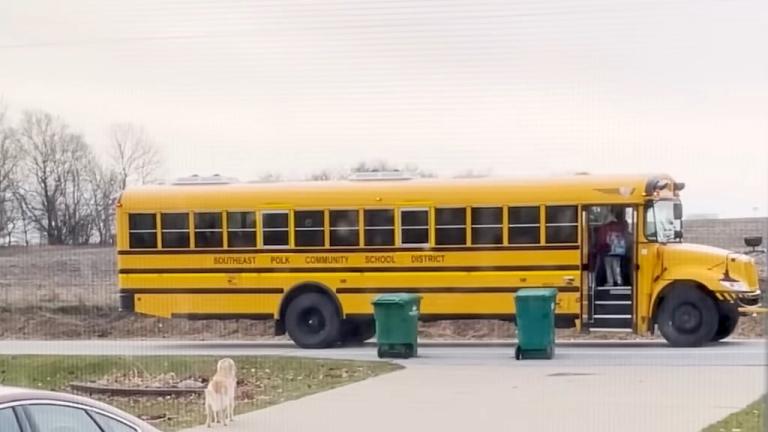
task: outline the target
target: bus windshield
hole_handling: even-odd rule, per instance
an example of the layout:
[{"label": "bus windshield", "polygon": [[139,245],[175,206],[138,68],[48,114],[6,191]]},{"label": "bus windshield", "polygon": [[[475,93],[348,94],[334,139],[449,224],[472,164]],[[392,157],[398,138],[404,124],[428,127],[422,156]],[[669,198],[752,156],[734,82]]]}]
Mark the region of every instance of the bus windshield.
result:
[{"label": "bus windshield", "polygon": [[645,235],[648,240],[662,243],[673,242],[679,242],[682,238],[682,221],[679,215],[675,215],[675,206],[680,204],[676,201],[658,201],[649,203],[646,207],[646,212]]}]

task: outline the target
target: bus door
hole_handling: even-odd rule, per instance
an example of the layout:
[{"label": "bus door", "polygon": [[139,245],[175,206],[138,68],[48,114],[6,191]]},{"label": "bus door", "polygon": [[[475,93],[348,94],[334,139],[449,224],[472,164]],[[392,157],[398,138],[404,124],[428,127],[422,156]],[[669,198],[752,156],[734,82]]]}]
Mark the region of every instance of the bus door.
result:
[{"label": "bus door", "polygon": [[584,326],[592,330],[623,331],[632,332],[633,325],[636,278],[635,252],[637,219],[635,208],[625,204],[589,206],[583,207],[584,253],[584,275],[582,279],[586,282],[586,300],[583,304],[582,316]]}]

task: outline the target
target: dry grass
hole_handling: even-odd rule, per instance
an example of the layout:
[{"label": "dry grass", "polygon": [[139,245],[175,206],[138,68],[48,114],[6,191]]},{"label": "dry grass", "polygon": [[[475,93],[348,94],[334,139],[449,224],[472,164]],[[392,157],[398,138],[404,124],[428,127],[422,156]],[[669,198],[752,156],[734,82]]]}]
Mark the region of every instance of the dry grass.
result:
[{"label": "dry grass", "polygon": [[12,247],[0,249],[0,303],[6,307],[21,308],[36,306],[116,306],[116,256],[113,248],[95,247]]}]

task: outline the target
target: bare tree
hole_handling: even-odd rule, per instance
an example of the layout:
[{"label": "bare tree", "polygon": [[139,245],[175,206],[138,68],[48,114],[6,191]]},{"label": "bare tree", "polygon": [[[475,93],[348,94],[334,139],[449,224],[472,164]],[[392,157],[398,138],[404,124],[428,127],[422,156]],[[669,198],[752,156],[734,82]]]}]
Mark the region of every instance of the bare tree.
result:
[{"label": "bare tree", "polygon": [[111,144],[110,156],[119,175],[119,182],[120,190],[125,189],[127,185],[135,183],[145,184],[154,180],[162,165],[159,151],[154,145],[146,132],[142,127],[128,123],[117,123],[110,128]]},{"label": "bare tree", "polygon": [[86,199],[89,183],[86,177],[89,167],[93,162],[93,156],[89,147],[81,136],[70,132],[66,124],[49,113],[38,111],[29,111],[24,113],[17,131],[19,142],[26,157],[22,165],[30,180],[20,183],[17,195],[30,222],[45,238],[48,244],[77,244],[89,242],[92,233],[92,215],[88,208]]},{"label": "bare tree", "polygon": [[351,168],[351,173],[366,172],[373,172],[398,171],[418,177],[435,177],[435,174],[431,172],[423,170],[414,164],[405,164],[400,166],[384,160],[374,160],[370,161],[360,161]]},{"label": "bare tree", "polygon": [[283,177],[280,173],[272,172],[268,172],[261,175],[253,182],[258,183],[270,183],[279,182],[283,181]]},{"label": "bare tree", "polygon": [[6,205],[5,208],[0,208],[0,217],[3,221],[4,226],[0,228],[0,235],[2,235],[2,239],[0,243],[4,241],[7,246],[13,245],[14,241],[14,235],[18,232],[18,227],[22,221],[19,212],[19,208],[14,205]]},{"label": "bare tree", "polygon": [[100,245],[107,245],[112,243],[113,239],[114,223],[114,208],[115,200],[120,191],[121,178],[121,174],[112,168],[98,163],[94,163],[91,169],[90,177],[92,182],[90,190],[90,202],[93,210],[95,231],[98,236],[98,241]]},{"label": "bare tree", "polygon": [[483,171],[472,169],[468,169],[457,174],[452,177],[457,178],[482,178],[490,176],[490,170],[483,170]]},{"label": "bare tree", "polygon": [[62,165],[62,177],[58,180],[63,186],[64,195],[62,203],[63,207],[62,224],[65,243],[78,245],[90,243],[94,228],[94,212],[89,199],[92,186],[92,179],[90,175],[96,162],[89,146],[79,134],[68,134],[65,139],[62,155],[64,159],[60,161]]},{"label": "bare tree", "polygon": [[374,160],[366,161],[361,161],[352,166],[351,171],[352,173],[369,172],[378,172],[393,171],[397,171],[400,169],[395,165],[390,163],[384,160],[378,159]]},{"label": "bare tree", "polygon": [[33,224],[28,212],[23,203],[24,203],[21,193],[17,191],[14,195],[14,199],[16,204],[15,207],[19,215],[19,227],[21,232],[17,234],[20,234],[23,245],[28,247],[30,244],[30,233],[33,229]]},{"label": "bare tree", "polygon": [[19,197],[32,222],[41,233],[46,236],[48,242],[52,244],[63,244],[63,233],[60,223],[59,208],[58,204],[63,194],[62,187],[57,181],[61,174],[57,172],[56,161],[60,156],[60,143],[66,133],[66,127],[54,118],[51,114],[42,112],[25,112],[19,128],[19,138],[27,157],[25,164],[26,171],[31,174],[30,182],[21,186]]},{"label": "bare tree", "polygon": [[435,174],[421,169],[416,164],[411,164],[397,165],[381,159],[366,161],[361,161],[355,164],[349,170],[338,170],[327,168],[309,175],[306,180],[315,181],[324,181],[346,179],[352,174],[357,173],[382,172],[392,172],[397,171],[417,177],[435,177]]},{"label": "bare tree", "polygon": [[338,180],[343,179],[347,177],[346,173],[334,170],[328,169],[324,169],[320,171],[312,174],[307,177],[307,180],[312,181],[323,181]]},{"label": "bare tree", "polygon": [[8,236],[8,244],[12,243],[12,237],[18,223],[19,214],[14,197],[15,190],[17,186],[16,176],[20,162],[22,157],[22,153],[17,142],[14,129],[6,124],[6,112],[4,108],[0,106],[0,236]]},{"label": "bare tree", "polygon": [[426,178],[433,178],[438,176],[433,172],[421,169],[417,165],[413,164],[405,164],[402,169],[403,172],[409,173],[417,177]]}]

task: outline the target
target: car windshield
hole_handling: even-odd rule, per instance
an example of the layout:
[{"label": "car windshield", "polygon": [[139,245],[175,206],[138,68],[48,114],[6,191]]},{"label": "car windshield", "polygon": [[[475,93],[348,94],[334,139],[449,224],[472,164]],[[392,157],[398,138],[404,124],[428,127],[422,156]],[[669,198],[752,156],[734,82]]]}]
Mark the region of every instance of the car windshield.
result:
[{"label": "car windshield", "polygon": [[656,201],[646,206],[646,212],[645,235],[648,240],[663,243],[679,241],[682,239],[682,220],[675,217],[674,207],[677,201]]}]

